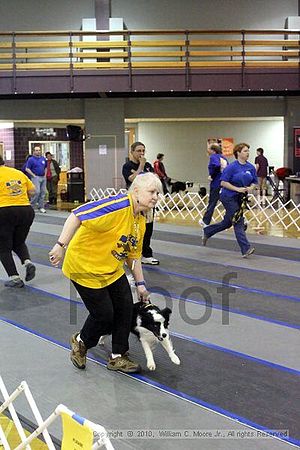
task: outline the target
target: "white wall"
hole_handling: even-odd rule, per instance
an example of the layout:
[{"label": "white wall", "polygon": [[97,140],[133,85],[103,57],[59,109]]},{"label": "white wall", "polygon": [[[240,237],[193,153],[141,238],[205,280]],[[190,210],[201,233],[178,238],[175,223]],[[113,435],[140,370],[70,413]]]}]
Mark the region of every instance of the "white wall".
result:
[{"label": "white wall", "polygon": [[256,148],[261,147],[265,149],[265,155],[269,161],[269,165],[277,167],[283,166],[284,132],[284,123],[282,117],[275,120],[245,121],[238,121],[180,122],[142,122],[138,124],[138,140],[143,142],[146,146],[146,158],[152,163],[155,159],[158,152],[165,153],[164,161],[168,175],[175,179],[184,181],[189,180],[197,182],[204,186],[208,186],[207,175],[207,139],[215,137],[234,137],[234,143],[245,142],[250,144],[250,161],[254,162]]},{"label": "white wall", "polygon": [[113,17],[123,17],[126,25],[128,29],[162,29],[167,28],[184,29],[188,28],[201,29],[235,29],[244,28],[248,29],[263,28],[284,28],[285,20],[288,16],[298,16],[298,0],[222,0],[147,0],[111,0],[111,11]]},{"label": "white wall", "polygon": [[[298,0],[184,0],[111,0],[111,17],[122,17],[128,29],[162,29],[166,28],[189,29],[212,29],[217,28],[221,29],[258,28],[284,28],[285,20],[288,16],[298,16]],[[37,30],[80,30],[82,18],[91,18],[95,16],[95,0],[53,0],[49,1],[27,0],[1,0],[0,29],[4,31]]]}]

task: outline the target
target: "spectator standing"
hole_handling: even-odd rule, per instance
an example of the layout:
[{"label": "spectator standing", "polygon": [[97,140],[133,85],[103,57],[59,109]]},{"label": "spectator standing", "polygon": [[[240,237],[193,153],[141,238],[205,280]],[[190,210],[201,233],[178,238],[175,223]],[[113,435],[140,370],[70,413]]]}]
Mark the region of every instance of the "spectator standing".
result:
[{"label": "spectator standing", "polygon": [[56,205],[57,203],[57,188],[60,174],[61,170],[57,162],[52,156],[51,152],[46,152],[45,156],[47,160],[46,171],[46,184],[48,192],[49,198],[49,204],[52,205]]},{"label": "spectator standing", "polygon": [[44,203],[46,192],[46,159],[42,156],[41,151],[41,147],[35,144],[32,155],[27,161],[26,170],[29,174],[33,183],[35,187],[35,195],[32,197],[31,202],[32,207],[35,208],[37,203],[38,208],[41,213],[47,213],[44,207]]},{"label": "spectator standing", "polygon": [[168,193],[169,192],[168,188],[168,184],[169,184],[171,180],[168,176],[166,172],[164,164],[163,165],[164,154],[160,153],[157,154],[157,159],[153,162],[154,171],[158,176],[161,182],[163,187],[163,191],[164,195]]},{"label": "spectator standing", "polygon": [[227,166],[221,176],[221,184],[222,188],[220,196],[220,199],[225,209],[225,214],[222,221],[204,228],[202,242],[204,247],[208,239],[217,233],[229,228],[233,225],[236,238],[241,250],[242,256],[245,258],[252,254],[255,250],[250,244],[245,233],[245,227],[243,215],[239,215],[238,219],[233,221],[235,215],[240,212],[243,199],[246,194],[253,191],[256,187],[257,182],[256,167],[248,162],[249,154],[249,145],[245,143],[241,143],[236,145],[233,152],[236,160]]},{"label": "spectator standing", "polygon": [[263,148],[257,148],[256,153],[257,155],[255,159],[255,165],[258,179],[258,183],[259,195],[261,199],[262,197],[262,201],[263,205],[265,203],[266,189],[266,178],[268,174],[268,161],[266,157],[264,156],[264,152]]},{"label": "spectator standing", "polygon": [[[134,180],[139,174],[147,172],[154,172],[154,170],[150,163],[146,161],[145,154],[145,145],[141,142],[136,142],[131,145],[129,160],[123,165],[122,172],[123,176],[125,180],[127,189],[129,188]],[[153,257],[153,252],[151,246],[150,247],[153,230],[154,211],[153,209],[146,212],[146,229],[143,241],[142,256],[141,260],[143,264],[158,265],[160,261]]]},{"label": "spectator standing", "polygon": [[21,168],[20,169],[30,180],[31,178],[30,174],[26,171],[27,165],[27,163],[29,159],[32,155],[31,154],[27,154],[25,160],[25,161]]},{"label": "spectator standing", "polygon": [[222,155],[222,149],[220,145],[216,144],[211,144],[208,151],[210,156],[209,159],[208,170],[210,182],[210,190],[208,203],[207,208],[202,220],[204,228],[210,224],[215,208],[220,197],[221,181],[221,175],[223,171],[228,164],[228,160]]},{"label": "spectator standing", "polygon": [[4,284],[6,287],[21,288],[25,285],[20,277],[15,264],[12,254],[13,251],[20,259],[26,270],[25,281],[29,281],[34,278],[36,269],[30,258],[29,252],[25,242],[32,223],[34,218],[34,212],[30,204],[28,196],[34,194],[35,188],[32,182],[24,173],[19,170],[5,166],[3,158],[0,155],[0,260],[9,278]]}]

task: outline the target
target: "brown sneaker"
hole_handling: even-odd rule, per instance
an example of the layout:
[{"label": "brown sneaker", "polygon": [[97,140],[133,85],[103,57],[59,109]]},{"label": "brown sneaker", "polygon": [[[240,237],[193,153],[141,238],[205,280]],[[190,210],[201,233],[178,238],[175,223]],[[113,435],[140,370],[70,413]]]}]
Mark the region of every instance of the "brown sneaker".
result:
[{"label": "brown sneaker", "polygon": [[76,337],[80,334],[78,333],[77,333],[72,336],[70,341],[71,347],[71,349],[70,358],[75,367],[79,369],[85,369],[86,365],[86,358],[87,350],[83,342],[82,341],[78,342]]},{"label": "brown sneaker", "polygon": [[130,360],[127,355],[125,355],[118,357],[114,358],[110,358],[107,364],[107,369],[112,370],[117,370],[126,373],[135,373],[140,372],[141,368],[140,365]]}]

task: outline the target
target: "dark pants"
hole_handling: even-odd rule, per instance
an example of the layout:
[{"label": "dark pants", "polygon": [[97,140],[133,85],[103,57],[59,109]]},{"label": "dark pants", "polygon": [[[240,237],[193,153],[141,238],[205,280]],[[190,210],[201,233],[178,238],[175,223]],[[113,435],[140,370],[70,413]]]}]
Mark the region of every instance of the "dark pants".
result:
[{"label": "dark pants", "polygon": [[205,225],[209,225],[211,221],[214,211],[215,208],[220,197],[220,187],[216,187],[218,188],[210,188],[209,198],[207,208],[205,213],[203,217],[203,221]]},{"label": "dark pants", "polygon": [[26,259],[31,259],[25,242],[34,218],[34,209],[30,206],[9,206],[0,208],[0,260],[3,265],[5,270],[9,276],[18,275],[18,272],[11,252],[14,251],[20,259],[23,264]]},{"label": "dark pants", "polygon": [[150,243],[153,232],[153,222],[149,222],[151,223],[146,223],[146,228],[143,240],[142,255],[142,256],[147,258],[153,256],[153,252],[151,246],[150,248]]},{"label": "dark pants", "polygon": [[133,304],[133,300],[131,290],[125,274],[111,285],[102,288],[94,289],[82,286],[77,283],[72,281],[76,289],[89,312],[89,314],[80,332],[80,336],[87,349],[96,346],[101,336],[109,334],[112,334],[112,353],[124,355],[129,349],[128,339],[131,327]]},{"label": "dark pants", "polygon": [[50,179],[47,179],[47,184],[46,182],[48,192],[49,202],[51,204],[57,204],[57,191],[58,181],[58,176],[54,176]]},{"label": "dark pants", "polygon": [[[233,197],[221,196],[221,201],[225,209],[225,214],[222,221],[205,227],[204,232],[205,236],[209,238],[219,232],[223,231],[228,228],[232,227],[232,220],[234,215],[240,208],[241,203],[240,198]],[[250,244],[247,238],[244,227],[244,219],[242,216],[239,221],[234,224],[234,230],[236,238],[241,250],[241,253],[244,254],[250,249]]]}]

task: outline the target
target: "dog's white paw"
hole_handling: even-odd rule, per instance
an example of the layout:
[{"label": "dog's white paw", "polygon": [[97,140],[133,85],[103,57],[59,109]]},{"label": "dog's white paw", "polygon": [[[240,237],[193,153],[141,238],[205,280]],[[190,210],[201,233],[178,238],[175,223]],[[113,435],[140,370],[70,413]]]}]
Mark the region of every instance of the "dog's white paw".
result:
[{"label": "dog's white paw", "polygon": [[154,361],[152,362],[147,364],[147,368],[151,371],[154,371],[156,369],[156,365]]},{"label": "dog's white paw", "polygon": [[176,354],[174,353],[173,353],[170,358],[171,358],[171,361],[175,364],[180,365],[180,360]]}]

